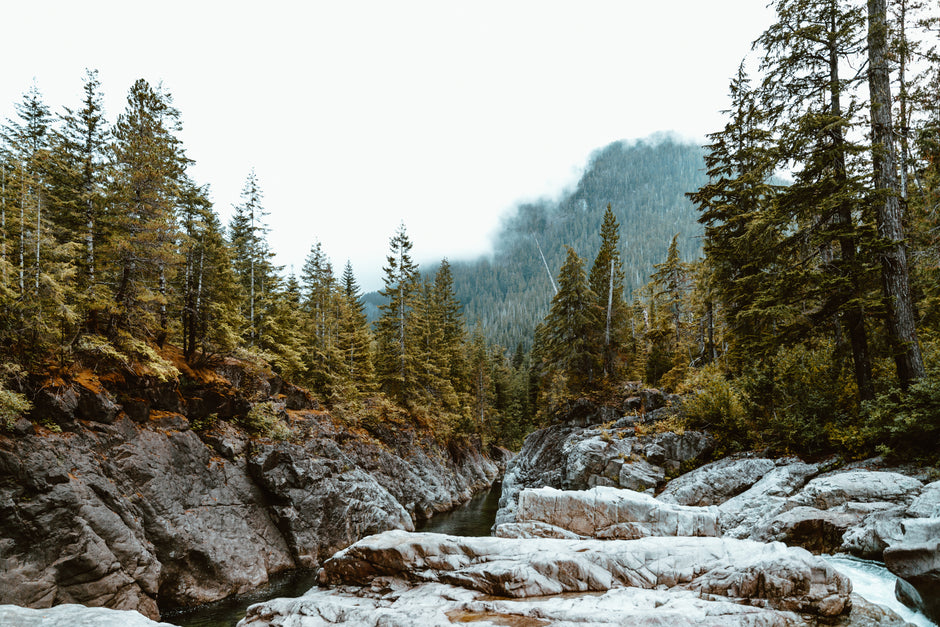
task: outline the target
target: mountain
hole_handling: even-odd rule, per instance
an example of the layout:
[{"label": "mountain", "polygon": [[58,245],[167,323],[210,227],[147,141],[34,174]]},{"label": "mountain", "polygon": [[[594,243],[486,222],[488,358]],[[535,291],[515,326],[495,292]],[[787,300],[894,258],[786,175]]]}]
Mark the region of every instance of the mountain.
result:
[{"label": "mountain", "polygon": [[609,202],[621,226],[621,242],[627,293],[646,284],[655,264],[664,262],[670,239],[678,232],[682,259],[689,260],[700,256],[702,228],[697,222],[698,213],[685,195],[706,183],[702,147],[667,136],[656,136],[647,140],[615,142],[593,153],[576,187],[558,198],[521,204],[505,217],[496,238],[493,254],[470,262],[452,262],[455,290],[471,327],[479,322],[488,338],[507,348],[530,344],[534,328],[546,316],[553,293],[546,265],[556,277],[569,245],[584,259],[589,270],[600,244],[600,227],[604,210]]}]

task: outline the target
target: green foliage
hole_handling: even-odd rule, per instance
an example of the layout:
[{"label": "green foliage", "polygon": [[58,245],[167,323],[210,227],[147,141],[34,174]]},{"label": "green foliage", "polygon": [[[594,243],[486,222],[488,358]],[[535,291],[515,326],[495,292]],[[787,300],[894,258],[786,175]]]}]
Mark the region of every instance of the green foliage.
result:
[{"label": "green foliage", "polygon": [[253,403],[246,417],[239,422],[254,435],[279,440],[287,440],[291,434],[290,427],[280,420],[277,407],[273,401]]},{"label": "green foliage", "polygon": [[690,392],[683,398],[682,407],[685,418],[685,424],[690,428],[707,430],[715,436],[720,451],[727,452],[750,448],[755,426],[748,418],[741,392],[733,381],[729,380],[720,367],[713,364],[700,369],[684,383],[684,388]]},{"label": "green foliage", "polygon": [[11,431],[17,420],[32,409],[32,404],[25,395],[8,389],[4,384],[12,378],[16,378],[23,375],[22,369],[12,364],[2,364],[0,368],[0,431]]}]

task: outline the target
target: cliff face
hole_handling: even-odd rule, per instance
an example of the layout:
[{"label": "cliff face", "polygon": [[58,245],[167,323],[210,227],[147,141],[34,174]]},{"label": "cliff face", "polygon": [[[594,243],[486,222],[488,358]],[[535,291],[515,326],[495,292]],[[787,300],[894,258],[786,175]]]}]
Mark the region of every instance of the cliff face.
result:
[{"label": "cliff face", "polygon": [[[0,434],[0,602],[40,608],[66,603],[139,610],[149,617],[159,617],[159,606],[187,605],[214,600],[264,584],[272,573],[295,567],[311,567],[364,536],[390,529],[413,529],[413,521],[450,508],[491,484],[499,471],[472,443],[447,449],[425,431],[393,415],[366,429],[343,423],[317,407],[304,392],[267,373],[251,372],[233,363],[212,372],[188,372],[170,383],[124,375],[99,378],[89,373],[46,382],[35,390],[32,420],[20,420],[12,434]],[[292,434],[282,441],[253,437],[240,427],[253,406],[263,402]]]}]

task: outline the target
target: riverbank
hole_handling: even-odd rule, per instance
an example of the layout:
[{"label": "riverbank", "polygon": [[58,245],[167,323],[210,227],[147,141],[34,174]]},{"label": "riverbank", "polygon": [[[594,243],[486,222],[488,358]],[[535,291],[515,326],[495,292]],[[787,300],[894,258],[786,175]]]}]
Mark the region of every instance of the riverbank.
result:
[{"label": "riverbank", "polygon": [[39,608],[68,603],[136,610],[156,620],[162,611],[209,602],[258,589],[280,572],[318,567],[329,556],[363,537],[389,529],[414,529],[414,523],[451,508],[490,486],[501,470],[475,442],[440,443],[431,432],[402,414],[390,411],[378,421],[372,414],[334,416],[304,392],[265,370],[228,362],[212,370],[195,371],[178,364],[184,377],[168,380],[128,372],[99,377],[88,371],[77,378],[59,380],[37,392],[34,417],[20,420],[12,432],[0,434],[0,561],[4,566],[0,588],[0,603]]}]

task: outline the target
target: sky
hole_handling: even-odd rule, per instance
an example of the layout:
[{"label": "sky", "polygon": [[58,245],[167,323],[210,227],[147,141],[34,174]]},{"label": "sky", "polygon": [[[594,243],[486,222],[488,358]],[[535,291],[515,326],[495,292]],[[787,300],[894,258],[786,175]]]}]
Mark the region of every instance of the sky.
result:
[{"label": "sky", "polygon": [[127,91],[138,77],[163,86],[182,114],[182,142],[194,164],[190,172],[197,184],[205,184],[225,224],[252,168],[262,187],[276,262],[298,272],[313,243],[320,241],[339,275],[348,258],[364,290],[379,289],[390,238],[403,223],[414,245],[413,256],[424,265],[473,258],[488,251],[501,218],[520,201],[556,196],[575,183],[592,152],[616,140],[641,138],[666,130],[697,143],[722,126],[730,77],[773,16],[763,0],[627,0],[515,1],[310,0],[303,2],[178,0],[155,2],[54,1],[11,3],[2,10],[5,26],[0,42],[0,120],[7,121],[34,80],[54,112],[79,105],[85,68],[98,70],[110,122],[125,108]]}]

